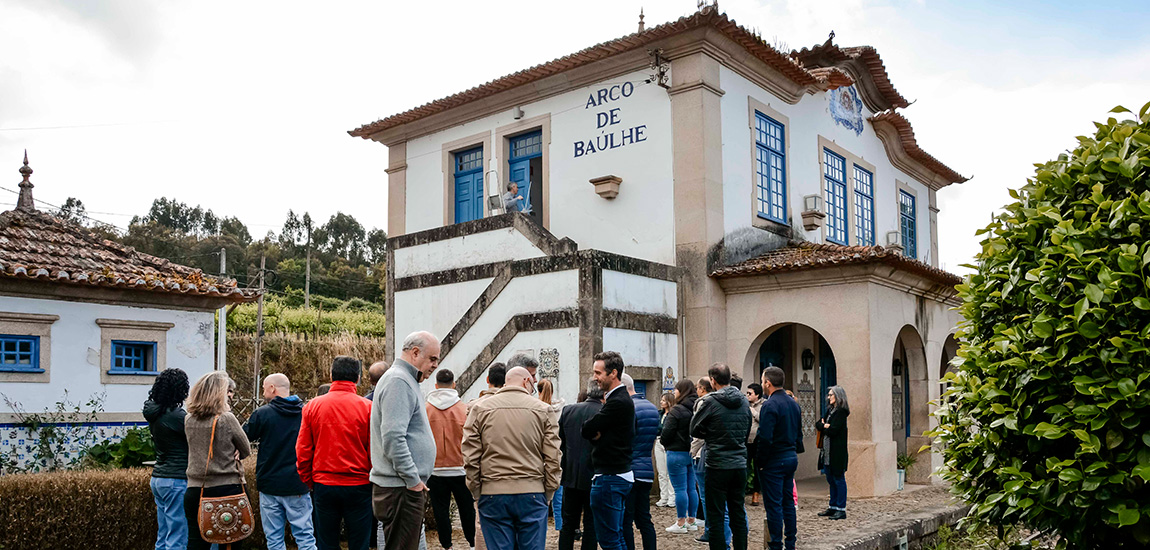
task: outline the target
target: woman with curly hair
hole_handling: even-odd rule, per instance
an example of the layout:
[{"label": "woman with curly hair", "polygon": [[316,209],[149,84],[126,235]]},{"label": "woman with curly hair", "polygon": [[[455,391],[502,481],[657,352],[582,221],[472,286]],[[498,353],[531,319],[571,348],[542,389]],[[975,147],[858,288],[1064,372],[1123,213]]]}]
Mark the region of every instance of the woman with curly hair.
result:
[{"label": "woman with curly hair", "polygon": [[150,486],[157,509],[158,534],[155,546],[156,550],[174,550],[187,548],[188,526],[184,509],[184,498],[187,488],[186,472],[188,459],[188,447],[184,430],[185,410],[181,407],[189,392],[189,379],[185,372],[177,368],[168,368],[159,373],[143,406],[143,416],[147,420],[156,451],[156,462],[152,472]]}]

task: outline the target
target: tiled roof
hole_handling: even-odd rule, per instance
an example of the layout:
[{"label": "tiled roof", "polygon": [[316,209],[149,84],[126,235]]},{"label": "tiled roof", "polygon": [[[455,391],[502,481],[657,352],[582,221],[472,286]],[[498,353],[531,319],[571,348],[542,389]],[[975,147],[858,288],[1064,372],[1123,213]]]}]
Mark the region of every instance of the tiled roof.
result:
[{"label": "tiled roof", "polygon": [[872,123],[883,122],[892,124],[898,132],[901,143],[908,155],[930,170],[942,176],[952,183],[962,183],[970,179],[963,176],[920,148],[916,140],[910,123],[901,113],[892,110],[879,113],[867,119]]},{"label": "tiled roof", "polygon": [[804,68],[811,72],[821,68],[835,67],[853,60],[858,60],[868,71],[878,90],[886,101],[890,104],[890,108],[905,108],[910,104],[894,87],[882,61],[876,50],[872,46],[840,47],[829,40],[824,44],[791,52],[790,57],[800,62]]},{"label": "tiled roof", "polygon": [[0,213],[0,278],[49,281],[66,284],[221,298],[234,302],[253,301],[257,296],[257,292],[238,288],[236,280],[206,275],[201,270],[177,264],[165,259],[137,252],[133,249],[98,237],[82,227],[66,222],[47,213],[29,208],[22,208]]},{"label": "tiled roof", "polygon": [[[613,40],[601,43],[572,54],[517,72],[464,91],[362,126],[347,133],[367,140],[372,134],[448,110],[512,88],[533,82],[577,67],[644,46],[650,43],[682,32],[709,25],[737,43],[758,59],[800,85],[826,89],[850,84],[849,77],[845,73],[828,82],[825,75],[816,76],[801,67],[799,62],[769,45],[754,33],[712,8],[707,7],[691,15]],[[849,81],[844,85],[843,76]]]},{"label": "tiled roof", "polygon": [[793,242],[788,245],[733,265],[715,269],[710,275],[717,278],[741,277],[858,264],[881,263],[914,273],[948,286],[953,286],[961,283],[962,279],[955,275],[915,259],[909,258],[896,251],[879,246],[845,246],[833,244],[817,244],[806,242]]}]

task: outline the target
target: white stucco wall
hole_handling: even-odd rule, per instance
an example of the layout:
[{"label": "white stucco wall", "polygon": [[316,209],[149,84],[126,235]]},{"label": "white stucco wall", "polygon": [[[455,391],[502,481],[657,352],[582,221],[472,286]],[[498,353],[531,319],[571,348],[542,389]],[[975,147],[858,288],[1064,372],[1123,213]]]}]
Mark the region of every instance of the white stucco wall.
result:
[{"label": "white stucco wall", "polygon": [[[603,349],[619,352],[627,365],[646,366],[658,366],[664,373],[667,367],[676,368],[678,363],[678,341],[676,335],[644,332],[630,330],[610,328],[603,328]],[[676,372],[676,379],[680,375]]]},{"label": "white stucco wall", "polygon": [[[827,93],[806,94],[797,105],[787,104],[725,66],[720,69],[720,85],[726,93],[721,97],[723,146],[724,210],[724,229],[726,233],[752,225],[752,186],[756,176],[752,170],[752,132],[748,96],[789,117],[788,169],[789,193],[787,199],[788,215],[794,222],[792,227],[809,241],[824,242],[823,230],[804,231],[801,220],[804,195],[822,194],[822,150],[817,139],[820,135],[875,166],[874,180],[875,244],[886,246],[886,233],[899,229],[896,179],[909,185],[916,194],[918,259],[930,262],[930,225],[928,188],[892,165],[871,125],[865,118],[873,115],[864,105],[862,114],[864,129],[861,135],[835,122],[830,113]],[[847,202],[853,202],[853,168],[847,163]],[[849,245],[857,244],[853,218],[847,217]]]},{"label": "white stucco wall", "polygon": [[[182,311],[14,297],[0,297],[0,311],[9,312],[59,315],[59,319],[51,325],[50,383],[0,382],[0,394],[19,404],[25,412],[32,413],[54,410],[57,402],[65,399],[79,405],[101,394],[105,396],[103,411],[107,413],[139,413],[151,386],[132,384],[101,384],[100,366],[101,329],[96,323],[97,318],[174,323],[174,327],[167,331],[166,367],[183,369],[192,382],[214,369],[214,318],[212,312]],[[0,412],[7,413],[15,412],[5,406]]]},{"label": "white stucco wall", "polygon": [[[556,386],[556,395],[567,403],[574,403],[579,391],[578,337],[579,333],[578,327],[518,333],[496,358],[496,362],[505,362],[517,352],[524,352],[538,358],[541,350],[551,348],[558,350],[559,358],[559,376]],[[487,388],[486,381],[487,371],[485,370],[473,385],[464,395],[465,401],[478,397],[480,391]],[[453,369],[457,374],[462,371]]]},{"label": "white stucco wall", "polygon": [[521,233],[514,228],[509,227],[500,229],[398,249],[394,252],[395,274],[396,278],[503,261],[540,257],[546,255]]},{"label": "white stucco wall", "polygon": [[605,269],[602,273],[603,308],[606,309],[672,316],[677,316],[677,304],[676,283]]},{"label": "white stucco wall", "polygon": [[[549,163],[550,207],[549,230],[559,238],[569,237],[583,248],[597,249],[668,264],[675,263],[672,181],[670,100],[665,90],[655,85],[642,83],[649,75],[642,70],[522,106],[524,121],[550,113],[551,143],[545,143],[544,154]],[[406,233],[442,226],[446,201],[443,188],[444,172],[452,167],[443,165],[443,145],[484,132],[493,140],[490,165],[485,180],[488,196],[492,195],[494,181],[506,181],[505,143],[494,142],[498,128],[518,122],[510,110],[407,141],[406,150]],[[575,142],[605,137],[643,125],[644,141],[576,157]],[[632,82],[635,91],[628,97],[590,107],[587,100],[601,88]],[[623,178],[619,196],[609,201],[597,195],[588,180],[609,174]],[[597,128],[600,113],[605,113],[609,119],[613,108],[617,123]]]},{"label": "white stucco wall", "polygon": [[486,278],[466,282],[422,288],[395,293],[394,334],[396,345],[400,345],[405,337],[413,332],[424,330],[436,335],[441,338],[446,335],[466,311],[483,292],[493,279]]}]

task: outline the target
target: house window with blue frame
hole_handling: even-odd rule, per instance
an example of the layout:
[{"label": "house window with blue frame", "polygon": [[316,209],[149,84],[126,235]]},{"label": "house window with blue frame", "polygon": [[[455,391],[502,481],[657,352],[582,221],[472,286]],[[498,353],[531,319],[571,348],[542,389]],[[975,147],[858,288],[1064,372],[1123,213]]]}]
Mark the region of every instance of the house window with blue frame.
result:
[{"label": "house window with blue frame", "polygon": [[917,259],[917,229],[916,200],[915,196],[905,191],[899,190],[900,230],[904,254],[908,257]]},{"label": "house window with blue frame", "polygon": [[[542,175],[543,137],[542,130],[535,130],[509,138],[508,187],[504,202],[507,211],[520,211],[539,221],[542,208]],[[512,194],[512,184],[516,187]]]},{"label": "house window with blue frame", "polygon": [[847,227],[847,201],[845,177],[845,158],[827,149],[824,149],[824,171],[827,217],[827,225],[826,230],[827,240],[837,244],[846,245],[848,236]]},{"label": "house window with blue frame", "polygon": [[454,201],[455,223],[470,221],[482,218],[484,214],[483,155],[483,148],[482,146],[464,151],[455,153],[454,171]]},{"label": "house window with blue frame", "polygon": [[0,371],[7,372],[43,372],[39,363],[39,354],[40,336],[14,335],[0,335]]},{"label": "house window with blue frame", "polygon": [[132,341],[112,340],[111,365],[109,373],[114,374],[143,374],[156,373],[156,342]]},{"label": "house window with blue frame", "polygon": [[756,126],[755,130],[757,193],[757,216],[783,224],[787,224],[786,207],[785,138],[784,126],[778,122],[756,111]]},{"label": "house window with blue frame", "polygon": [[855,164],[854,169],[854,196],[856,235],[857,245],[870,246],[875,245],[874,228],[874,221],[873,174]]}]

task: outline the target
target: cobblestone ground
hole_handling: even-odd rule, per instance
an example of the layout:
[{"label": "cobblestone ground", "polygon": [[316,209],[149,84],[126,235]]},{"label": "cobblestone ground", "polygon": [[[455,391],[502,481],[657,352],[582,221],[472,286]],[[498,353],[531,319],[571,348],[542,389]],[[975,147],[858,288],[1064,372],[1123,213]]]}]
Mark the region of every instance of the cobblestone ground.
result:
[{"label": "cobblestone ground", "polygon": [[[849,541],[872,526],[876,528],[887,521],[901,517],[912,511],[950,503],[952,498],[945,488],[908,486],[908,490],[888,496],[865,499],[848,499],[847,519],[832,521],[815,515],[826,508],[826,495],[803,496],[804,487],[800,485],[798,516],[798,549],[828,549]],[[660,508],[652,506],[652,514],[657,533],[659,550],[702,550],[708,546],[694,540],[698,533],[672,535],[665,532],[663,528],[675,522],[675,508]],[[749,550],[763,549],[764,514],[762,506],[749,506],[749,497],[747,509],[751,525],[748,544]],[[549,519],[547,550],[557,550],[558,535]],[[442,550],[433,531],[427,531],[429,550]],[[461,530],[456,529],[454,536],[458,550],[463,548],[464,540]],[[637,543],[640,537],[636,532]],[[580,548],[577,541],[576,550]]]}]

